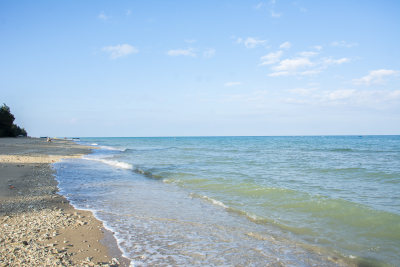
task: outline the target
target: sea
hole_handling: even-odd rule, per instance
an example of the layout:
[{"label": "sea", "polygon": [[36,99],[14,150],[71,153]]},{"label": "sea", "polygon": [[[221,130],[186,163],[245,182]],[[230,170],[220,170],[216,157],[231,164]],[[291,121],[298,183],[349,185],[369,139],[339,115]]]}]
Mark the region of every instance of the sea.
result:
[{"label": "sea", "polygon": [[79,144],[93,146],[93,152],[78,159],[66,159],[53,165],[55,169],[60,191],[76,208],[90,210],[113,232],[124,256],[131,260],[131,266],[400,266],[400,136],[294,136],[268,137],[152,137],[118,138],[80,138]]}]

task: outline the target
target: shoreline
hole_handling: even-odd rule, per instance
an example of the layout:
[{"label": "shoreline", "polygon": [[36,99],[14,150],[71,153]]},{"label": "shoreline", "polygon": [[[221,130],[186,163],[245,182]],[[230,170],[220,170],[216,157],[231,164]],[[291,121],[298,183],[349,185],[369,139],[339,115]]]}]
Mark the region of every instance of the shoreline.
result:
[{"label": "shoreline", "polygon": [[49,144],[44,139],[36,138],[0,138],[0,262],[3,266],[14,265],[31,266],[41,264],[55,266],[129,266],[130,261],[123,257],[113,233],[105,228],[102,222],[96,218],[92,212],[74,208],[64,196],[60,195],[54,169],[50,165],[65,158],[79,158],[83,155],[90,153],[93,147],[79,145],[69,140],[55,139]]}]

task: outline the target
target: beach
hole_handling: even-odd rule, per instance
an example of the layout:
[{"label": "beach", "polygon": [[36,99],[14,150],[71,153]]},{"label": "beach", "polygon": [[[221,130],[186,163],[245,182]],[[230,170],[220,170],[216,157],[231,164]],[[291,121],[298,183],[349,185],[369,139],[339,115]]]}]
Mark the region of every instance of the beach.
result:
[{"label": "beach", "polygon": [[45,139],[26,138],[0,139],[0,266],[144,266],[397,266],[400,240],[398,200],[391,197],[397,193],[399,172],[396,162],[400,156],[399,136],[316,136],[312,137],[206,137],[154,138],[82,138],[78,141],[57,140],[47,143]]},{"label": "beach", "polygon": [[46,139],[32,138],[1,138],[0,143],[0,266],[129,266],[129,261],[122,257],[112,233],[104,229],[102,222],[96,219],[91,212],[76,209],[62,196],[58,194],[57,182],[51,164],[66,158],[78,158],[91,152],[91,147],[81,146],[71,141],[58,139],[46,143]]}]

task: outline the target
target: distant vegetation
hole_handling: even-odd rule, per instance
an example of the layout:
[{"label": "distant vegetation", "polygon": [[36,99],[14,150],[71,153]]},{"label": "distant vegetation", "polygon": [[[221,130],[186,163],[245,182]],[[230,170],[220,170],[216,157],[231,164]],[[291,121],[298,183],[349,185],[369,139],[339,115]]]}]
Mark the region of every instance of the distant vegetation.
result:
[{"label": "distant vegetation", "polygon": [[12,137],[23,136],[27,136],[27,133],[25,129],[20,127],[13,123],[15,119],[14,115],[10,112],[10,108],[5,104],[2,105],[0,109],[0,137]]}]

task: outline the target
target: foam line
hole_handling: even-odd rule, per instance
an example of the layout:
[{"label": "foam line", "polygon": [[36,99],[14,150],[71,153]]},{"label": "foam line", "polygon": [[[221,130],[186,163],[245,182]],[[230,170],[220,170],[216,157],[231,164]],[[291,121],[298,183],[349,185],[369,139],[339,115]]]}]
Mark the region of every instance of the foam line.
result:
[{"label": "foam line", "polygon": [[132,170],[134,169],[133,165],[128,163],[119,161],[103,159],[95,158],[83,157],[83,159],[94,161],[96,161],[101,162],[106,164],[117,168],[124,169]]}]

